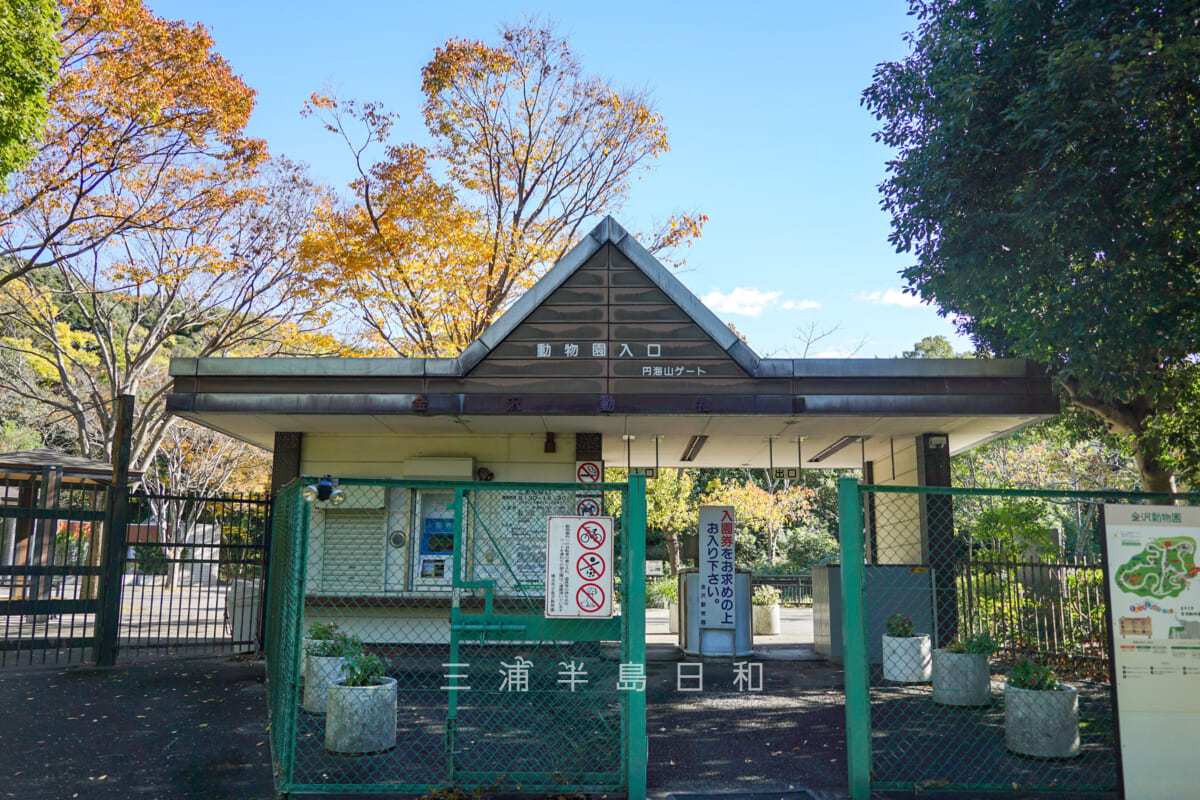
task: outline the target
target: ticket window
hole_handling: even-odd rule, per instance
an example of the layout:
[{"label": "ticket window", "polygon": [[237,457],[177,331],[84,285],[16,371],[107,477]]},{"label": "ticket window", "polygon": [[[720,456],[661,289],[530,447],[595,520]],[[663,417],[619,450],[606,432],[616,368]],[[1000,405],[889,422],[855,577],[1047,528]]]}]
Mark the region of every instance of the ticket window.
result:
[{"label": "ticket window", "polygon": [[415,563],[413,573],[414,588],[447,588],[451,585],[453,573],[454,524],[454,493],[439,491],[419,491],[416,499],[414,528],[417,534],[414,551]]}]

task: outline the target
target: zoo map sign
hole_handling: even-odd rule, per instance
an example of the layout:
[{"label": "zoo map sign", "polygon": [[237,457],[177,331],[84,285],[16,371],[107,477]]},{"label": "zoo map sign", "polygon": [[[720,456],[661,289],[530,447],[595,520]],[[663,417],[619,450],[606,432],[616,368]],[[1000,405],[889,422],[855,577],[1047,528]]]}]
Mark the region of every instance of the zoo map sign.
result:
[{"label": "zoo map sign", "polygon": [[1104,549],[1108,566],[1111,623],[1114,643],[1113,664],[1126,800],[1145,800],[1194,796],[1195,780],[1184,767],[1195,759],[1194,732],[1200,724],[1200,568],[1196,562],[1197,544],[1200,540],[1200,507],[1125,505],[1106,505]]}]

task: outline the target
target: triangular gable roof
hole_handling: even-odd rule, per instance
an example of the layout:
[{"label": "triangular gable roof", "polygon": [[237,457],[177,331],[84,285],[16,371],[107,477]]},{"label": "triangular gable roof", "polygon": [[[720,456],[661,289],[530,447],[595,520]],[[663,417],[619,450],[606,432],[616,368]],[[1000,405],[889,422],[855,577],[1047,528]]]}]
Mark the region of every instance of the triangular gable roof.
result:
[{"label": "triangular gable roof", "polygon": [[458,357],[461,374],[466,375],[496,348],[557,290],[607,244],[611,244],[675,304],[709,337],[750,376],[758,375],[761,359],[748,346],[611,216],[606,216],[544,276],[519,299]]}]

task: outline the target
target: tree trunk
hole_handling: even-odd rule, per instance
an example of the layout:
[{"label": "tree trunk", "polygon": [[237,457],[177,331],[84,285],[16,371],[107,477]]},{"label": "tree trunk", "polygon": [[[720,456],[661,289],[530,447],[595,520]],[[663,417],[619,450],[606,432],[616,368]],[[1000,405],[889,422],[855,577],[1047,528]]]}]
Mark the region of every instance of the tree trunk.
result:
[{"label": "tree trunk", "polygon": [[1153,404],[1148,398],[1139,397],[1129,402],[1109,403],[1080,393],[1076,382],[1069,378],[1059,380],[1066,389],[1072,404],[1093,414],[1101,419],[1110,433],[1125,437],[1131,445],[1141,478],[1143,490],[1149,492],[1174,493],[1176,489],[1174,470],[1164,463],[1164,454],[1160,443],[1146,428],[1146,423],[1155,415]]},{"label": "tree trunk", "polygon": [[681,564],[679,542],[679,535],[677,531],[669,529],[664,531],[664,538],[666,546],[669,565],[672,575],[678,575],[681,569]]},{"label": "tree trunk", "polygon": [[1162,463],[1162,451],[1158,443],[1144,438],[1134,438],[1134,455],[1139,471],[1144,491],[1151,492],[1174,493],[1177,489],[1173,471]]}]

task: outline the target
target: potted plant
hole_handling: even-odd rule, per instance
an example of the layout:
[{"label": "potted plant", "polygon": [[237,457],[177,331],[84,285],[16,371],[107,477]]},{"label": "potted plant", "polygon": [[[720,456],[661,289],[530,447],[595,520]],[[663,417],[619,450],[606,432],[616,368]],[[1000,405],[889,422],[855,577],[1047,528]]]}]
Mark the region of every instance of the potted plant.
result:
[{"label": "potted plant", "polygon": [[885,633],[882,638],[883,676],[885,680],[902,683],[922,683],[931,680],[932,658],[929,634],[914,633],[912,619],[897,612],[885,620]]},{"label": "potted plant", "polygon": [[303,709],[311,713],[327,713],[327,691],[330,685],[344,676],[346,659],[358,649],[357,641],[338,632],[332,638],[313,638],[306,649],[307,656],[305,663]]},{"label": "potted plant", "polygon": [[678,632],[678,583],[674,578],[664,576],[646,582],[647,600],[647,608],[664,608],[669,609],[669,632],[674,633]]},{"label": "potted plant", "polygon": [[1019,754],[1044,758],[1070,758],[1078,754],[1080,748],[1078,698],[1076,690],[1059,682],[1051,667],[1024,658],[1018,660],[1008,672],[1004,695],[1005,715],[1005,742],[1009,750]]},{"label": "potted plant", "polygon": [[946,648],[932,650],[932,698],[936,703],[955,706],[985,706],[991,699],[991,687],[989,661],[997,646],[987,631],[959,638]]},{"label": "potted plant", "polygon": [[395,745],[397,728],[397,684],[395,679],[386,676],[383,663],[377,655],[367,652],[359,644],[357,650],[346,657],[345,677],[329,687],[324,747],[332,753],[353,754],[377,753],[392,749]]},{"label": "potted plant", "polygon": [[752,594],[753,634],[758,635],[778,635],[781,629],[780,622],[780,593],[777,587],[770,585],[759,585]]},{"label": "potted plant", "polygon": [[309,625],[308,630],[303,640],[303,647],[306,654],[317,642],[336,639],[341,633],[337,623],[331,622],[314,622]]}]

